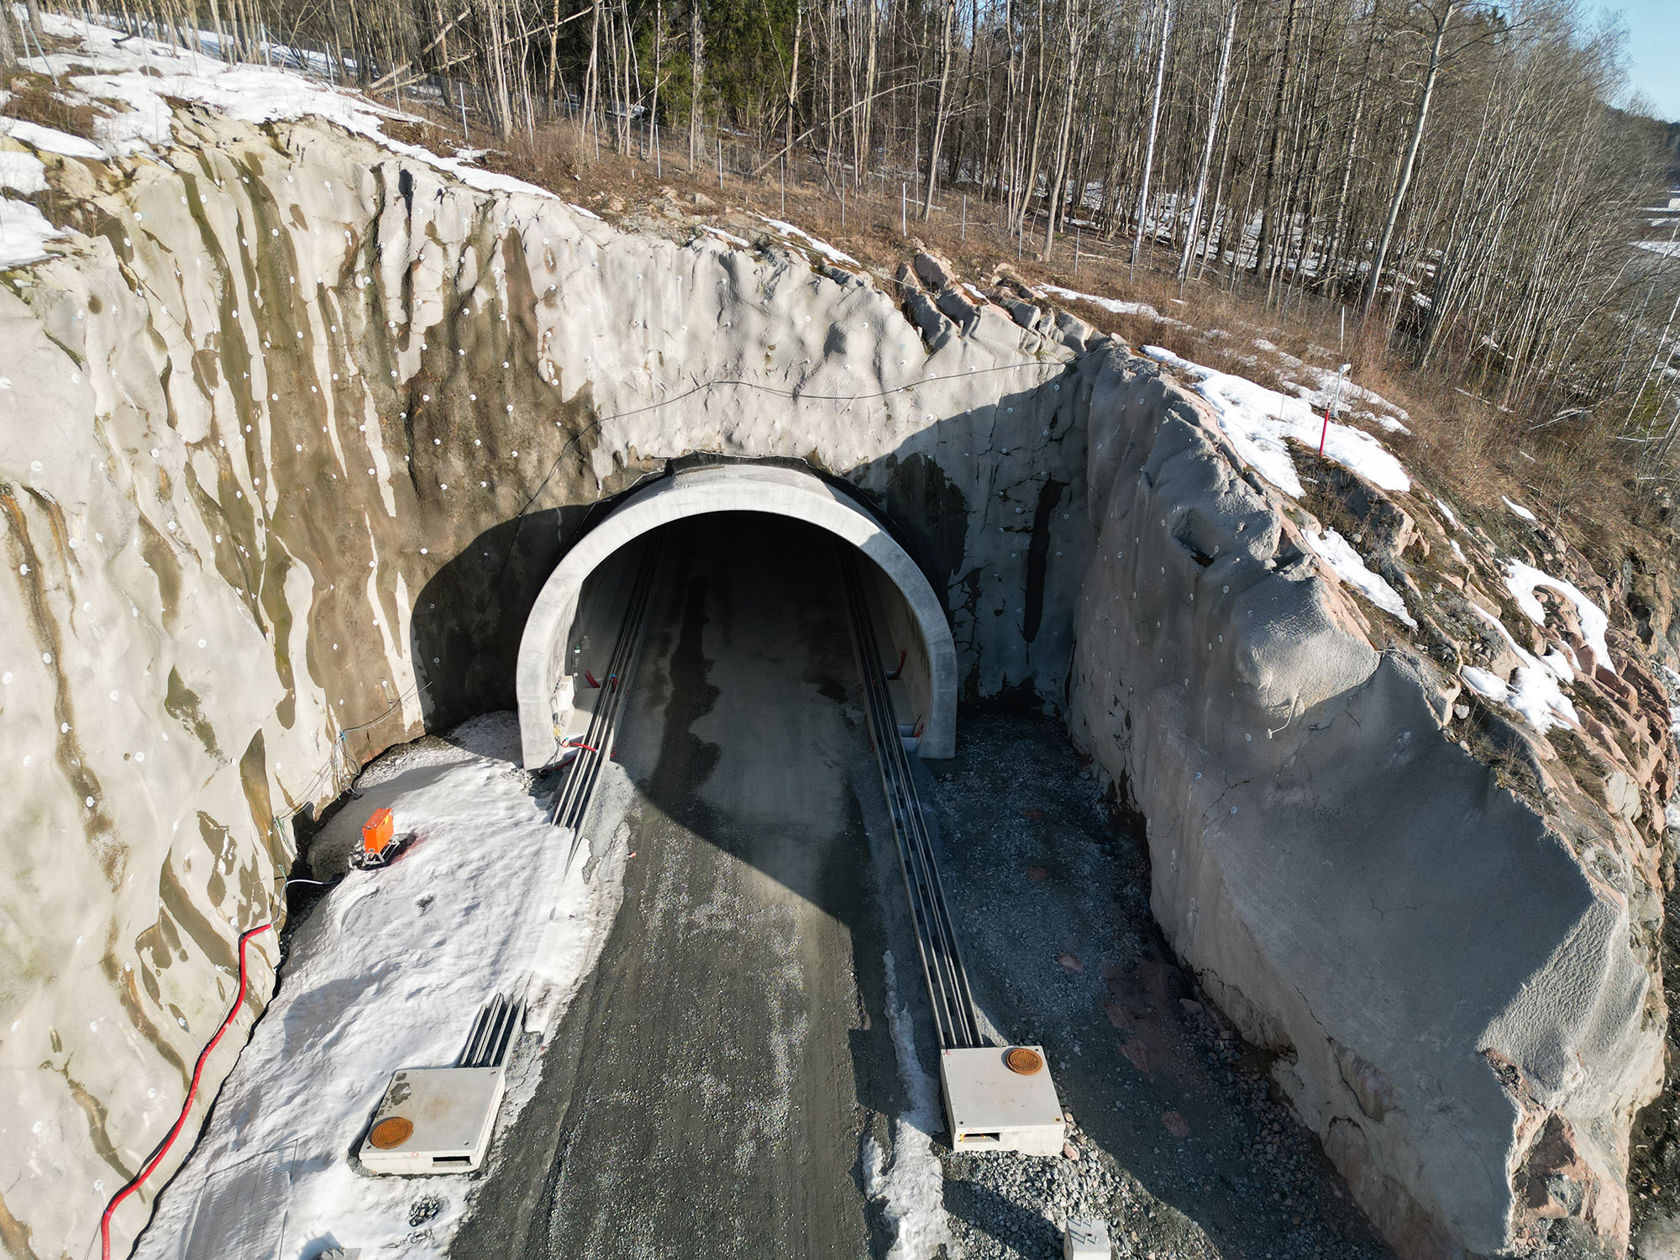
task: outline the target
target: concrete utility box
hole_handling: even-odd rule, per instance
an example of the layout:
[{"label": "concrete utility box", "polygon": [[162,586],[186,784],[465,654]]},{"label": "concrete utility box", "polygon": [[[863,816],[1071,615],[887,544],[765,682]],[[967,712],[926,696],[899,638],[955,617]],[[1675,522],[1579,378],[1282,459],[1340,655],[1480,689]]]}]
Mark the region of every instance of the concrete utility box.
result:
[{"label": "concrete utility box", "polygon": [[941,1078],[954,1151],[1008,1151],[1048,1157],[1061,1155],[1066,1133],[1063,1114],[1041,1046],[1019,1046],[944,1050],[941,1054]]},{"label": "concrete utility box", "polygon": [[1063,1260],[1112,1260],[1112,1246],[1106,1222],[1083,1219],[1075,1219],[1068,1222],[1064,1233]]},{"label": "concrete utility box", "polygon": [[395,1071],[359,1151],[360,1161],[371,1172],[387,1174],[424,1175],[476,1171],[485,1157],[505,1085],[503,1068],[484,1068],[412,1068]]}]

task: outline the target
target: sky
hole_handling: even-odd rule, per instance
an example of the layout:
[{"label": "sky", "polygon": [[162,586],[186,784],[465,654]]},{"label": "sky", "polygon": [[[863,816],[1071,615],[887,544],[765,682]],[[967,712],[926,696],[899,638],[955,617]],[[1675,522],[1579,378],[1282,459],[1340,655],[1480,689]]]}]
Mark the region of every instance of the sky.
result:
[{"label": "sky", "polygon": [[1607,0],[1604,7],[1613,14],[1619,12],[1628,30],[1629,74],[1631,88],[1645,96],[1656,115],[1667,120],[1680,121],[1680,0]]}]

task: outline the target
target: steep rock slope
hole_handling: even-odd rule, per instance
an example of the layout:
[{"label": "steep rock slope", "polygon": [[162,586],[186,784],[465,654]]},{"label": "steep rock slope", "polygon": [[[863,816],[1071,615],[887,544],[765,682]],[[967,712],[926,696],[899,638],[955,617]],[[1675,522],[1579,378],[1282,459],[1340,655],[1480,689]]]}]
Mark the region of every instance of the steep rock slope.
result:
[{"label": "steep rock slope", "polygon": [[[473,711],[511,707],[515,654],[526,609],[590,504],[693,450],[799,458],[852,478],[888,510],[949,602],[970,693],[1063,688],[1086,531],[1069,348],[988,311],[926,343],[887,293],[783,249],[756,256],[699,236],[687,244],[623,235],[539,192],[488,193],[370,143],[319,126],[180,119],[177,147],[155,157],[105,162],[42,155],[75,228],[60,258],[8,274],[0,293],[0,342],[9,347],[0,399],[0,500],[10,593],[0,601],[2,773],[18,826],[5,848],[4,1050],[9,1082],[0,1135],[31,1156],[4,1192],[3,1239],[15,1255],[82,1249],[109,1194],[133,1172],[179,1106],[186,1071],[232,996],[233,936],[277,914],[295,812],[324,804],[377,749]],[[272,988],[273,937],[260,937],[256,990]],[[210,1062],[212,1086],[234,1058],[232,1039]],[[119,1232],[133,1233],[144,1211],[124,1207]]]},{"label": "steep rock slope", "polygon": [[[1660,1085],[1662,997],[1654,977],[1668,760],[1660,695],[1626,636],[1623,674],[1603,678],[1637,740],[1631,752],[1583,727],[1598,759],[1573,775],[1547,743],[1487,709],[1475,716],[1504,732],[1541,778],[1522,798],[1467,749],[1472,699],[1452,668],[1477,649],[1445,639],[1409,582],[1433,655],[1321,572],[1282,498],[1245,468],[1201,407],[1140,361],[1081,365],[1094,380],[1087,493],[1100,539],[1081,599],[1071,708],[1074,735],[1121,782],[1149,821],[1154,909],[1173,943],[1251,1039],[1280,1055],[1277,1078],[1379,1225],[1410,1255],[1492,1254],[1544,1243],[1556,1218],[1579,1217],[1614,1246],[1625,1246],[1627,1139],[1633,1113]],[[1385,511],[1415,527],[1386,494],[1344,470],[1337,479],[1364,508],[1372,532]]]}]

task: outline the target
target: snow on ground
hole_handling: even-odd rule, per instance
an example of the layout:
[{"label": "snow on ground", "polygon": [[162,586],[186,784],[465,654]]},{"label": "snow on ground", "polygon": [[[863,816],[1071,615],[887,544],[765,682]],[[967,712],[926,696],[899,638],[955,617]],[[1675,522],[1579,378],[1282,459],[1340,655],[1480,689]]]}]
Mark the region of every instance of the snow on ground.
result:
[{"label": "snow on ground", "polygon": [[1567,599],[1576,609],[1583,637],[1593,652],[1597,666],[1616,673],[1605,638],[1609,622],[1608,613],[1572,584],[1514,559],[1506,565],[1505,584],[1521,611],[1535,624],[1543,627],[1545,623],[1545,610],[1533,593],[1538,588],[1548,589]]},{"label": "snow on ground", "polygon": [[1308,390],[1324,406],[1334,397],[1337,414],[1343,414],[1350,400],[1362,401],[1369,406],[1356,414],[1377,424],[1386,431],[1410,435],[1408,412],[1379,394],[1344,377],[1340,382],[1338,393],[1337,372],[1303,363],[1298,370],[1310,377],[1311,385],[1296,384],[1297,391]]},{"label": "snow on ground", "polygon": [[[616,871],[585,883],[582,862],[567,875],[565,837],[548,822],[518,765],[519,734],[515,714],[499,713],[471,720],[444,736],[401,748],[370,766],[357,785],[363,794],[331,819],[315,842],[328,856],[347,853],[373,809],[392,807],[397,833],[416,837],[386,869],[349,872],[297,926],[276,993],[222,1089],[200,1143],[166,1192],[136,1254],[148,1260],[174,1260],[185,1246],[200,1193],[210,1176],[265,1152],[286,1150],[290,1174],[290,1203],[265,1209],[286,1213],[287,1260],[327,1237],[386,1259],[442,1256],[463,1212],[467,1177],[381,1178],[365,1174],[352,1156],[394,1069],[455,1064],[480,1005],[499,991],[563,1004],[596,958],[616,908]],[[410,1225],[410,1207],[424,1194],[445,1200],[435,1216],[418,1229]],[[497,1128],[505,1133],[521,1098],[512,1082]]]},{"label": "snow on ground", "polygon": [[1417,623],[1409,613],[1402,598],[1384,578],[1369,569],[1354,548],[1336,530],[1327,528],[1321,535],[1304,530],[1302,535],[1313,551],[1323,559],[1341,580],[1359,591],[1376,606],[1396,617],[1412,629],[1417,629]]},{"label": "snow on ground", "polygon": [[[1214,405],[1220,424],[1241,457],[1281,490],[1299,499],[1303,488],[1286,442],[1287,438],[1316,447],[1324,420],[1311,411],[1305,398],[1291,398],[1246,379],[1198,365],[1160,347],[1145,346],[1142,353],[1191,377],[1201,395]],[[1572,681],[1579,665],[1565,649],[1555,649],[1540,659],[1519,645],[1494,614],[1476,609],[1494,625],[1521,663],[1508,681],[1483,668],[1467,667],[1461,672],[1468,687],[1483,697],[1516,710],[1541,733],[1560,724],[1579,726],[1578,713],[1561,688]],[[1606,644],[1607,613],[1573,585],[1518,561],[1509,561],[1505,570],[1505,583],[1521,611],[1537,625],[1545,626],[1545,610],[1533,593],[1543,587],[1558,594],[1575,606],[1582,632],[1597,665],[1614,670]],[[1339,533],[1327,528],[1322,533],[1304,532],[1305,541],[1336,575],[1376,605],[1415,629],[1417,625],[1397,590],[1371,569]],[[1411,483],[1401,464],[1369,434],[1331,422],[1324,454],[1388,490],[1407,491]],[[1459,529],[1458,517],[1442,499],[1432,496],[1450,528]],[[1536,521],[1535,513],[1503,496],[1506,507],[1524,520]],[[1259,340],[1256,345],[1304,368],[1308,365]],[[1455,540],[1452,549],[1461,562],[1470,563]]]},{"label": "snow on ground", "polygon": [[944,1173],[929,1136],[943,1125],[935,1084],[922,1068],[916,1050],[913,1019],[897,993],[894,958],[889,950],[884,956],[888,1021],[908,1098],[905,1112],[894,1120],[892,1163],[888,1166],[885,1153],[871,1135],[867,1140],[864,1174],[866,1194],[883,1204],[884,1215],[894,1228],[894,1238],[887,1260],[922,1260],[937,1253],[940,1246],[953,1244],[944,1206]]},{"label": "snow on ground", "polygon": [[22,193],[26,195],[42,191],[46,188],[45,167],[41,160],[30,154],[13,150],[0,150],[0,188]]},{"label": "snow on ground", "polygon": [[[173,110],[168,98],[185,99],[254,125],[315,116],[375,141],[393,151],[435,167],[481,191],[529,194],[558,201],[550,190],[478,167],[459,157],[443,157],[420,146],[400,142],[383,135],[383,123],[406,115],[336,89],[297,70],[271,66],[223,62],[204,52],[138,36],[126,39],[110,28],[54,14],[42,14],[48,33],[78,42],[77,50],[28,59],[24,64],[36,70],[54,69],[78,92],[117,109],[94,123],[99,146],[17,120],[6,120],[7,131],[15,140],[69,156],[93,159],[136,154],[173,143]],[[598,218],[583,208],[564,203],[581,216]],[[91,66],[97,74],[71,73]]]},{"label": "snow on ground", "polygon": [[[1303,398],[1288,396],[1243,378],[1196,364],[1158,346],[1145,346],[1142,353],[1191,377],[1198,392],[1212,404],[1222,428],[1242,458],[1287,495],[1300,499],[1304,489],[1286,444],[1288,438],[1317,449],[1324,421]],[[1325,443],[1325,457],[1346,466],[1387,491],[1409,491],[1412,482],[1399,461],[1371,435],[1346,425],[1330,422]]]},{"label": "snow on ground", "polygon": [[1462,677],[1471,690],[1495,703],[1506,705],[1519,713],[1541,735],[1559,724],[1579,728],[1579,717],[1572,703],[1562,692],[1561,685],[1573,681],[1574,673],[1569,661],[1562,652],[1555,649],[1544,658],[1537,658],[1518,643],[1496,615],[1471,601],[1469,606],[1495,628],[1520,662],[1509,682],[1488,670],[1467,666],[1462,671]]},{"label": "snow on ground", "polygon": [[[259,65],[227,64],[208,54],[144,37],[122,38],[117,31],[64,16],[42,15],[49,34],[79,42],[79,50],[49,55],[51,66],[88,97],[123,107],[94,123],[104,156],[127,155],[170,143],[173,111],[163,98],[167,96],[192,101],[253,124],[316,115],[364,135],[378,135],[382,118],[398,116],[392,112],[327,88],[294,71]],[[92,66],[96,74],[70,74],[72,69]],[[39,57],[28,60],[31,68],[46,69]]]},{"label": "snow on ground", "polygon": [[777,232],[799,243],[831,261],[848,265],[853,267],[862,268],[862,264],[853,256],[789,223],[759,214],[760,219]]},{"label": "snow on ground", "polygon": [[[1357,384],[1343,371],[1332,370],[1310,364],[1263,338],[1255,338],[1252,344],[1271,358],[1277,374],[1320,414],[1333,406],[1335,415],[1348,414],[1350,401],[1362,401],[1379,410],[1364,409],[1354,414],[1371,421],[1388,431],[1409,435],[1410,413],[1374,391]],[[1315,347],[1320,353],[1329,354],[1324,348]]]},{"label": "snow on ground", "polygon": [[1139,315],[1164,322],[1186,327],[1181,321],[1163,317],[1155,307],[1147,303],[1123,301],[1080,292],[1053,285],[1041,285],[1040,292],[1067,301],[1078,301],[1090,304],[1118,315]]},{"label": "snow on ground", "polygon": [[53,226],[33,204],[0,197],[0,271],[42,260],[49,256],[44,242],[64,236],[63,232]]}]

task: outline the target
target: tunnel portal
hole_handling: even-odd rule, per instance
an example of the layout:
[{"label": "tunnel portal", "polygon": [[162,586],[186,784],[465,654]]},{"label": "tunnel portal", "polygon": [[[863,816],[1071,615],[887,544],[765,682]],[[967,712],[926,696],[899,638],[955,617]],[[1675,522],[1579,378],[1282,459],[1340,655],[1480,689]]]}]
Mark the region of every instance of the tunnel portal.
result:
[{"label": "tunnel portal", "polygon": [[561,758],[573,716],[573,696],[594,683],[581,646],[588,640],[611,637],[610,619],[632,566],[607,563],[653,530],[682,519],[724,512],[748,512],[790,518],[817,527],[859,551],[873,563],[864,569],[874,580],[885,636],[897,651],[903,691],[920,727],[920,754],[933,759],[954,756],[957,683],[955,648],[943,604],[914,560],[872,514],[815,474],[781,466],[743,463],[682,470],[629,494],[571,547],[544,584],[527,621],[518,653],[517,688],[524,765],[537,770]]}]

